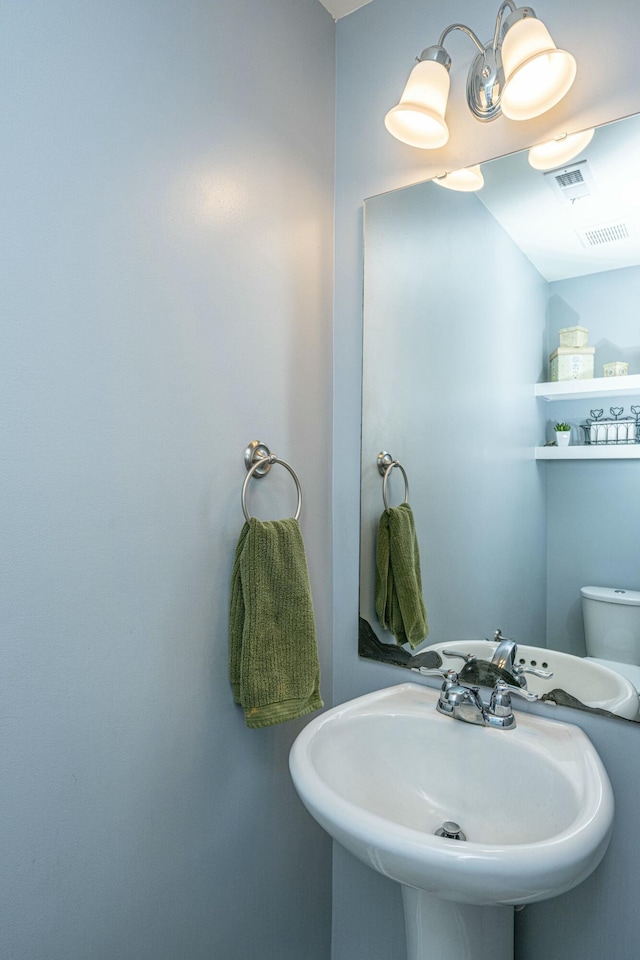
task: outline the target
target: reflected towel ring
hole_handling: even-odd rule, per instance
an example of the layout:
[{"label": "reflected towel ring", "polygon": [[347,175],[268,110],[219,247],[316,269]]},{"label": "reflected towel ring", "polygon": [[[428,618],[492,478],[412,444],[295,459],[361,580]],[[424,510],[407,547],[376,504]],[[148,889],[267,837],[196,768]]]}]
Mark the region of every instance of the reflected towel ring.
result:
[{"label": "reflected towel ring", "polygon": [[257,441],[252,441],[245,451],[245,464],[248,472],[242,487],[241,499],[243,512],[247,523],[251,520],[246,503],[246,494],[250,478],[260,479],[267,474],[273,464],[279,464],[286,468],[295,482],[298,500],[297,507],[294,519],[298,520],[301,512],[302,500],[301,484],[297,475],[291,466],[285,461],[270,453],[268,447]]},{"label": "reflected towel ring", "polygon": [[404,468],[400,462],[392,457],[388,452],[383,451],[377,456],[378,472],[382,475],[383,479],[382,491],[385,510],[389,513],[390,507],[387,498],[387,492],[386,488],[388,478],[391,472],[395,467],[399,468],[404,478],[405,490],[405,495],[403,503],[409,505],[409,484],[406,472]]}]

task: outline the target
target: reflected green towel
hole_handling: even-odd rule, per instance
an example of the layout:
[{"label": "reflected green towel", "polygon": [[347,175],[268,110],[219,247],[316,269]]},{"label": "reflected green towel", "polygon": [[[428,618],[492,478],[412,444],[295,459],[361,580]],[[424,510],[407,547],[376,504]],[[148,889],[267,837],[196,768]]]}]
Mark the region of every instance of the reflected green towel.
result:
[{"label": "reflected green towel", "polygon": [[312,601],[304,547],[298,521],[292,518],[265,522],[253,518],[243,526],[237,546],[232,574],[230,612],[230,677],[235,701],[244,707],[247,726],[254,728],[280,723],[308,713],[323,706],[319,689],[320,676]]},{"label": "reflected green towel", "polygon": [[413,649],[428,636],[427,614],[422,594],[422,586],[418,545],[412,508],[406,503],[383,512],[379,522],[376,549],[376,573],[375,596],[376,613],[382,626],[393,634],[399,644],[409,643]]}]

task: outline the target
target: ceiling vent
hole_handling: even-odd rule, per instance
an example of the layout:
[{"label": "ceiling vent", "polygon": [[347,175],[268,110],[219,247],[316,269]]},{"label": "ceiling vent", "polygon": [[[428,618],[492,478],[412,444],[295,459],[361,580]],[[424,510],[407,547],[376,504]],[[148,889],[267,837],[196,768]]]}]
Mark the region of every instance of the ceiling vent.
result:
[{"label": "ceiling vent", "polygon": [[628,239],[630,235],[627,224],[623,222],[617,221],[581,229],[576,231],[582,243],[586,247],[601,247],[606,244]]},{"label": "ceiling vent", "polygon": [[572,205],[577,201],[593,195],[596,191],[591,169],[587,160],[584,160],[544,173],[545,180],[561,203]]}]

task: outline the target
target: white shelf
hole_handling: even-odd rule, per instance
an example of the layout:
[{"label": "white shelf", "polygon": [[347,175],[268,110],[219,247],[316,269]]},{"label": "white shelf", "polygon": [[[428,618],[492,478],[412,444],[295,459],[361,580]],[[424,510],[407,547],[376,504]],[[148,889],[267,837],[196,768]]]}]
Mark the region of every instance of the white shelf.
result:
[{"label": "white shelf", "polygon": [[593,399],[605,397],[640,396],[640,375],[636,375],[602,378],[541,383],[535,385],[535,396],[548,401],[572,400],[581,399]]},{"label": "white shelf", "polygon": [[535,447],[535,460],[579,460],[632,459],[640,459],[640,443],[634,444],[575,445],[566,447],[548,446]]}]

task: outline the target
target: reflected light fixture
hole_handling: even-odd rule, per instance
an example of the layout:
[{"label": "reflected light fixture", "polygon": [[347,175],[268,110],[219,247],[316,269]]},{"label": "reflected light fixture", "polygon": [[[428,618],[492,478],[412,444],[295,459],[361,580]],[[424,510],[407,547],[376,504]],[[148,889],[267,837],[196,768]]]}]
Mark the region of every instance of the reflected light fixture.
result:
[{"label": "reflected light fixture", "polygon": [[547,171],[566,164],[580,154],[592,140],[594,133],[593,128],[571,135],[565,134],[557,138],[535,146],[530,149],[528,158],[531,166],[536,170]]},{"label": "reflected light fixture", "polygon": [[484,179],[479,165],[475,165],[468,168],[463,168],[444,175],[440,177],[436,177],[433,182],[445,188],[462,192],[474,192],[480,190],[484,185]]},{"label": "reflected light fixture", "polygon": [[385,127],[396,138],[412,146],[428,149],[444,146],[448,142],[449,134],[445,116],[450,86],[451,58],[443,45],[448,34],[456,29],[465,33],[477,47],[478,52],[469,70],[466,90],[468,106],[476,118],[483,121],[493,120],[502,113],[512,120],[526,120],[539,116],[559,102],[570,88],[575,78],[577,64],[571,54],[556,47],[545,25],[537,18],[532,8],[525,6],[517,8],[512,0],[504,0],[498,11],[492,40],[483,44],[471,29],[460,23],[451,24],[442,33],[437,44],[424,49],[410,75],[399,102],[385,116]]}]

